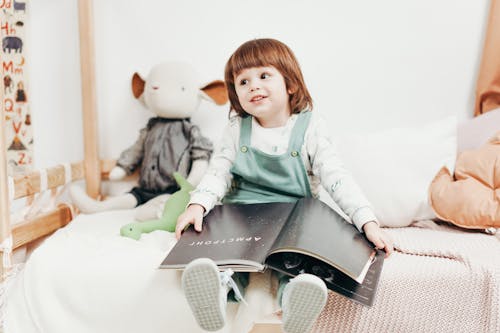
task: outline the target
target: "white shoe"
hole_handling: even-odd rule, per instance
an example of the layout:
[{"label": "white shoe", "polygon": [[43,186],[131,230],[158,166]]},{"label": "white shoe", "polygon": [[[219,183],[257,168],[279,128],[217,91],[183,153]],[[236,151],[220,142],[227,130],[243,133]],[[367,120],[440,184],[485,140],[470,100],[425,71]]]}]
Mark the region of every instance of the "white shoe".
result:
[{"label": "white shoe", "polygon": [[225,325],[227,296],[227,288],[221,284],[219,271],[215,263],[211,260],[207,258],[200,258],[194,260],[187,265],[182,276],[182,285],[187,301],[198,324],[201,328],[207,331],[215,331],[219,330]]},{"label": "white shoe", "polygon": [[326,285],[319,277],[309,274],[301,274],[291,280],[286,286],[283,292],[282,306],[283,314],[283,330],[287,333],[304,333],[309,332],[326,304],[328,294]]}]

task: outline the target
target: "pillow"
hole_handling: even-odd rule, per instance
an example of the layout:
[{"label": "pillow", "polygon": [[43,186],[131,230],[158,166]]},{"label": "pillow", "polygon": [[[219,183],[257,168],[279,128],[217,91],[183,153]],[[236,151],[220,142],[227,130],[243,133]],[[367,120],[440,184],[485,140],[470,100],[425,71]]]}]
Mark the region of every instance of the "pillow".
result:
[{"label": "pillow", "polygon": [[449,170],[443,167],[431,184],[429,192],[431,205],[439,218],[465,228],[482,229],[493,227],[500,227],[500,131],[489,142],[478,149],[465,151],[458,156],[455,171],[455,180],[451,175]]},{"label": "pillow", "polygon": [[344,163],[371,203],[381,226],[394,227],[402,227],[410,225],[414,221],[436,218],[428,200],[428,189],[434,177],[444,164],[453,171],[456,155],[456,138],[457,120],[455,116],[442,119],[425,125],[406,128],[396,128],[378,132],[342,138],[338,138],[338,149]]},{"label": "pillow", "polygon": [[460,152],[465,150],[476,149],[485,144],[495,133],[499,129],[500,119],[500,108],[498,108],[471,119],[468,119],[462,122],[458,125],[457,144],[457,151]]}]

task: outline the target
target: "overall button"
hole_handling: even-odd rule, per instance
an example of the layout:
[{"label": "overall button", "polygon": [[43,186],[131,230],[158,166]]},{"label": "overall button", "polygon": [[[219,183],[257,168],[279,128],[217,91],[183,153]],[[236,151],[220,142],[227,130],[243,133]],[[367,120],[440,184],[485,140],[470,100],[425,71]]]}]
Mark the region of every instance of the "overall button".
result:
[{"label": "overall button", "polygon": [[241,148],[241,152],[246,153],[248,150],[249,149],[245,146],[242,146]]},{"label": "overall button", "polygon": [[292,151],[291,154],[292,157],[297,157],[298,156],[298,152],[296,151]]}]

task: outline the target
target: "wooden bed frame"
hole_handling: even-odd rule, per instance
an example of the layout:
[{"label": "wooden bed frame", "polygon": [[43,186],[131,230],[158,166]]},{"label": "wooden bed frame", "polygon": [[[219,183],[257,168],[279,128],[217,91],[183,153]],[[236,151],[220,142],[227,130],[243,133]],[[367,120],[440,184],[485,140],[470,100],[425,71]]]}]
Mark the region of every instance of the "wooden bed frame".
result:
[{"label": "wooden bed frame", "polygon": [[[92,0],[78,0],[82,97],[83,130],[84,142],[84,161],[69,165],[70,167],[61,165],[49,168],[44,172],[36,171],[11,177],[7,176],[7,165],[5,132],[1,130],[0,141],[0,248],[3,257],[0,274],[3,282],[11,269],[12,254],[14,250],[53,232],[71,221],[73,217],[73,208],[67,205],[61,205],[49,211],[11,226],[10,206],[11,200],[26,198],[28,207],[33,203],[35,196],[49,190],[56,192],[57,188],[64,185],[70,180],[70,182],[85,179],[87,193],[92,197],[97,199],[100,195],[101,179],[105,179],[114,165],[114,161],[100,161],[98,153],[98,136],[95,81],[95,62],[93,20]],[[2,115],[0,122],[0,128],[5,128],[5,119]],[[0,89],[0,100],[3,100],[3,89]],[[65,173],[71,169],[71,177]]]}]

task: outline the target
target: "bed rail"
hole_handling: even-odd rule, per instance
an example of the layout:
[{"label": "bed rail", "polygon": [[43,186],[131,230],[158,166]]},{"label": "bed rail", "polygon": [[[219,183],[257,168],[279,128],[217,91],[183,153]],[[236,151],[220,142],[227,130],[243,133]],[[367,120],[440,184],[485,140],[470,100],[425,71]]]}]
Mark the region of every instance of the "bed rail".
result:
[{"label": "bed rail", "polygon": [[84,177],[84,171],[83,162],[64,165],[60,165],[47,169],[39,170],[25,174],[18,175],[13,177],[14,191],[14,195],[13,199],[17,199],[25,197],[29,197],[47,190],[57,188],[66,184],[67,183],[83,179]]},{"label": "bed rail", "polygon": [[[0,180],[1,198],[0,202],[1,230],[0,234],[3,254],[2,271],[2,279],[7,275],[11,267],[11,257],[12,251],[50,234],[69,223],[74,218],[74,208],[69,204],[59,204],[51,209],[34,215],[30,213],[30,208],[36,204],[37,198],[48,191],[52,192],[52,196],[55,197],[57,190],[70,183],[86,179],[85,164],[81,162],[55,166],[47,169],[41,169],[11,177],[7,177],[6,168],[6,154],[0,154],[0,163],[4,170],[0,170]],[[19,223],[12,224],[11,211],[10,207],[11,201],[26,198],[25,210],[26,214]],[[97,169],[101,170],[98,181],[108,179],[110,170],[116,165],[116,160],[101,160]],[[0,141],[0,149],[6,146]],[[3,131],[0,136],[3,140]]]},{"label": "bed rail", "polygon": [[42,237],[50,234],[60,228],[68,224],[73,218],[73,212],[71,207],[65,204],[61,204],[54,209],[46,213],[41,214],[31,219],[26,220],[14,225],[12,229],[13,249],[16,249]]},{"label": "bed rail", "polygon": [[[34,171],[29,173],[16,176],[12,178],[11,187],[13,188],[8,191],[13,195],[12,199],[28,198],[26,206],[29,206],[35,202],[37,195],[42,195],[47,191],[52,191],[53,196],[55,196],[57,189],[63,186],[73,182],[85,179],[84,162],[72,163],[74,164],[59,165],[51,168]],[[68,204],[60,204],[49,211],[30,217],[31,214],[27,214],[26,218],[12,226],[12,237],[13,249],[20,247],[49,234],[69,223],[73,219],[74,211],[73,207]],[[104,160],[99,162],[99,168],[102,172],[99,179],[107,179],[110,171],[116,164],[116,160]]]}]

